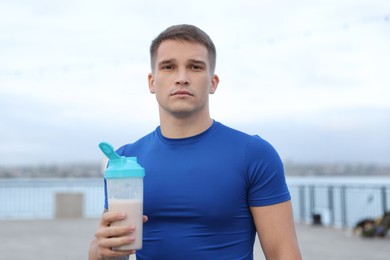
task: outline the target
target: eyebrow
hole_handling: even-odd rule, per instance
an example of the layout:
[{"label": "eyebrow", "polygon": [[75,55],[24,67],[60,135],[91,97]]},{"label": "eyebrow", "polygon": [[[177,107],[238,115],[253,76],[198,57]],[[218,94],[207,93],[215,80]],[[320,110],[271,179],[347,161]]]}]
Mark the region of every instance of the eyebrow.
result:
[{"label": "eyebrow", "polygon": [[[176,59],[166,59],[168,60],[163,60],[158,63],[159,66],[166,64],[171,64],[176,62]],[[206,66],[206,62],[201,60],[194,59],[190,59],[189,62],[190,63],[200,64]]]},{"label": "eyebrow", "polygon": [[200,64],[206,66],[207,65],[205,61],[193,59],[190,59],[189,62],[191,63]]},{"label": "eyebrow", "polygon": [[163,60],[158,63],[158,65],[170,64],[175,62],[175,59],[166,59],[168,60]]}]

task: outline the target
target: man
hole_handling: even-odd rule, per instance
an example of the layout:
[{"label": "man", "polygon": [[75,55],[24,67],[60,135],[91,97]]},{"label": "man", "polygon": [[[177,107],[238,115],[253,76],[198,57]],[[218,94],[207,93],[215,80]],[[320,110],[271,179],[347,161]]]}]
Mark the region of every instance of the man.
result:
[{"label": "man", "polygon": [[[227,127],[211,118],[209,111],[209,95],[215,93],[220,79],[215,75],[216,55],[215,47],[209,36],[195,26],[187,25],[176,25],[165,30],[153,41],[150,48],[151,62],[151,72],[148,76],[150,93],[155,94],[159,106],[160,126],[154,131],[132,144],[125,145],[118,150],[119,155],[138,157],[138,163],[145,168],[144,213],[143,248],[137,251],[137,259],[172,259],[253,259],[253,247],[257,232],[262,248],[267,259],[301,259],[295,232],[289,192],[286,186],[282,163],[278,155],[271,145],[259,137],[249,135]],[[135,227],[111,227],[109,223],[125,218],[124,214],[105,212],[90,248],[89,259],[124,259],[136,251],[112,251],[112,247],[135,242],[132,233]]]}]

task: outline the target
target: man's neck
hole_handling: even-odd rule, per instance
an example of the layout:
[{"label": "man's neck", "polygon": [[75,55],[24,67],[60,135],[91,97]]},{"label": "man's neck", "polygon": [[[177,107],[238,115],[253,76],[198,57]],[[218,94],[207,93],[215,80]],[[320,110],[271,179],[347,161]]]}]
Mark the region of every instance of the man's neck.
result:
[{"label": "man's neck", "polygon": [[169,118],[164,120],[160,119],[160,128],[162,133],[164,137],[171,138],[184,138],[194,136],[199,134],[207,130],[213,123],[213,121],[210,117],[198,119],[199,118],[193,118]]}]

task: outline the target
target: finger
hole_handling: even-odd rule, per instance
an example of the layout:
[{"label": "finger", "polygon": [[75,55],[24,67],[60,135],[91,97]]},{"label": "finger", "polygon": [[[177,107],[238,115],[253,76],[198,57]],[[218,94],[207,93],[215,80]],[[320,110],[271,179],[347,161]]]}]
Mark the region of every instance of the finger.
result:
[{"label": "finger", "polygon": [[102,226],[109,226],[112,222],[117,221],[118,221],[122,220],[126,218],[126,214],[123,212],[111,212],[107,211],[109,212],[105,212],[102,216],[100,224]]},{"label": "finger", "polygon": [[136,252],[136,250],[131,250],[115,251],[110,248],[99,248],[98,254],[101,256],[112,257],[121,256],[125,256],[129,255],[137,253]]},{"label": "finger", "polygon": [[134,232],[135,230],[135,226],[131,225],[129,226],[113,226],[105,227],[101,228],[96,231],[95,236],[98,238],[106,238],[117,237],[125,235],[128,235]]},{"label": "finger", "polygon": [[98,247],[102,249],[109,249],[113,251],[112,248],[129,245],[135,241],[135,237],[131,235],[127,236],[125,236],[109,238],[100,239],[98,242]]}]

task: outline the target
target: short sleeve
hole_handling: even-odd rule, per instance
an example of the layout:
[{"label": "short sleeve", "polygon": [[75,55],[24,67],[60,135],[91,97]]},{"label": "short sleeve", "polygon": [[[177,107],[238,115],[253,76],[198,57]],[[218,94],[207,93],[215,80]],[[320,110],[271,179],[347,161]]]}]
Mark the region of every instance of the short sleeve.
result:
[{"label": "short sleeve", "polygon": [[273,147],[273,146],[263,139],[257,136],[253,136],[248,145],[246,152],[246,156],[248,168],[247,170],[248,176],[248,202],[249,206],[265,206],[279,203],[290,200],[291,198],[285,179],[283,164],[277,152]]}]

